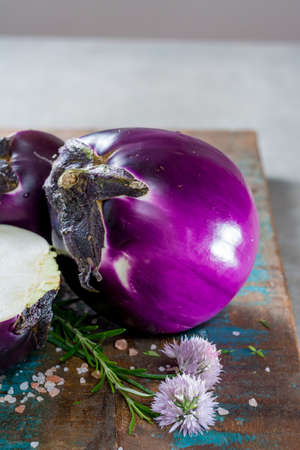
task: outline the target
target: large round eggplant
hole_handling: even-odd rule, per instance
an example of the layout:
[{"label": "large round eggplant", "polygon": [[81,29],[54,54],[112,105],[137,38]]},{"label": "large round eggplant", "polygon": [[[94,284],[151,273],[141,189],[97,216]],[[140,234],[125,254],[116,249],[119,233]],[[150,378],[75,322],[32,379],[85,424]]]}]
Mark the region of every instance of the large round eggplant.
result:
[{"label": "large round eggplant", "polygon": [[[68,141],[62,147],[45,184],[46,193],[51,209],[54,245],[74,259],[78,266],[81,285],[90,290],[91,274],[99,293],[95,295],[96,305],[106,301],[112,305],[126,324],[154,333],[173,333],[189,329],[213,317],[231,300],[246,280],[254,263],[258,245],[259,231],[257,211],[249,187],[237,166],[219,150],[198,139],[176,132],[141,128],[103,131]],[[77,275],[68,273],[69,280]]]},{"label": "large round eggplant", "polygon": [[48,330],[52,317],[52,302],[59,288],[60,276],[54,253],[45,239],[35,233],[16,227],[8,225],[0,225],[0,372],[15,364],[24,360],[33,349],[42,347],[46,340]]},{"label": "large round eggplant", "polygon": [[44,182],[50,171],[53,160],[58,151],[58,148],[63,145],[63,141],[57,137],[47,133],[33,130],[25,130],[0,139],[0,223],[9,224],[24,228],[40,234],[50,240],[51,230],[49,215],[47,208],[47,204],[42,187]]}]

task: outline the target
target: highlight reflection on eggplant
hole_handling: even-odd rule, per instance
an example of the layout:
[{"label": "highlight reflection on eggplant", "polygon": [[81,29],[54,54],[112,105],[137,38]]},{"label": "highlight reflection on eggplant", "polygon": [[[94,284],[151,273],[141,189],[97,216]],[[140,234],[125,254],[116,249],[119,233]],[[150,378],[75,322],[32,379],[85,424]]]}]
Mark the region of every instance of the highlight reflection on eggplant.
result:
[{"label": "highlight reflection on eggplant", "polygon": [[55,258],[56,254],[51,249],[46,240],[40,236],[24,229],[8,225],[0,225],[0,371],[24,360],[32,350],[41,348],[46,341],[48,330],[52,317],[52,303],[60,286],[60,273]]}]

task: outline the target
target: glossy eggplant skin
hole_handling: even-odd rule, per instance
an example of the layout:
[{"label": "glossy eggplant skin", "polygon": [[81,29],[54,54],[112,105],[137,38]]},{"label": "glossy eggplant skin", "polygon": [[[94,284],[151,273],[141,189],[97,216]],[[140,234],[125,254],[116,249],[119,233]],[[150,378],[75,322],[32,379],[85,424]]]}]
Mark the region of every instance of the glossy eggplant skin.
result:
[{"label": "glossy eggplant skin", "polygon": [[59,147],[63,145],[63,141],[57,137],[48,133],[32,130],[26,130],[18,132],[11,136],[0,139],[0,161],[6,161],[11,171],[17,179],[17,185],[13,190],[6,192],[0,191],[0,223],[13,225],[30,230],[37,233],[50,240],[51,230],[49,215],[45,195],[42,188],[44,181],[49,174],[54,157],[58,152]]},{"label": "glossy eggplant skin", "polygon": [[[100,291],[94,303],[106,301],[116,308],[125,324],[153,333],[177,333],[191,328],[210,319],[225,307],[246,281],[254,263],[259,241],[258,215],[250,189],[237,166],[220,151],[203,141],[180,133],[154,129],[135,128],[110,130],[91,134],[79,139],[86,144],[99,156],[107,158],[105,163],[112,167],[124,168],[148,186],[150,192],[138,198],[124,196],[103,201],[103,214],[105,230],[105,242],[99,271],[104,279],[96,285]],[[61,239],[60,230],[55,229],[56,240]],[[63,248],[63,240],[58,245]]]},{"label": "glossy eggplant skin", "polygon": [[34,336],[31,330],[27,330],[19,334],[14,333],[14,326],[17,320],[17,317],[8,320],[4,322],[0,322],[0,334],[1,338],[0,343],[0,373],[4,372],[5,370],[26,359],[35,347],[35,343]]}]

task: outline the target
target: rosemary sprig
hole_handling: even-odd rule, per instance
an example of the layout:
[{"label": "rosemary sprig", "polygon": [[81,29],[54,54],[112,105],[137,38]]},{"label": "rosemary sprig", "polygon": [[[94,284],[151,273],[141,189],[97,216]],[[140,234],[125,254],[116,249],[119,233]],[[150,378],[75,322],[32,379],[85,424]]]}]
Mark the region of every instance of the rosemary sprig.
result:
[{"label": "rosemary sprig", "polygon": [[126,330],[123,328],[105,331],[99,331],[98,325],[85,325],[86,316],[77,317],[73,311],[61,307],[56,304],[53,308],[54,315],[52,323],[53,329],[50,331],[48,339],[51,343],[62,348],[66,352],[60,359],[64,362],[73,356],[76,356],[86,361],[99,375],[99,380],[92,390],[93,393],[98,392],[102,387],[105,381],[107,381],[113,394],[117,391],[122,395],[127,405],[131,415],[130,423],[128,432],[131,433],[135,425],[136,415],[152,424],[152,418],[158,416],[148,406],[137,401],[134,397],[148,398],[154,396],[154,393],[133,378],[142,378],[154,380],[161,380],[165,379],[166,375],[158,374],[151,374],[147,373],[146,369],[128,369],[121,367],[115,362],[110,360],[104,353],[102,343],[108,338],[122,334]]}]

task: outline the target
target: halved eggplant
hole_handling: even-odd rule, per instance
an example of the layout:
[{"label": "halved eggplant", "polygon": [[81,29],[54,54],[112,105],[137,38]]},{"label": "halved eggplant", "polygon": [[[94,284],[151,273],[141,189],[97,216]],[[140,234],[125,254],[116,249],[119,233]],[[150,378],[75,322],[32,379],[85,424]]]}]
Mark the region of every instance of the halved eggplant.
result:
[{"label": "halved eggplant", "polygon": [[44,238],[30,231],[9,225],[0,225],[0,372],[13,365],[24,360],[32,350],[41,348],[46,340],[52,317],[52,303],[58,291],[60,284],[60,273],[55,258],[55,253]]}]

